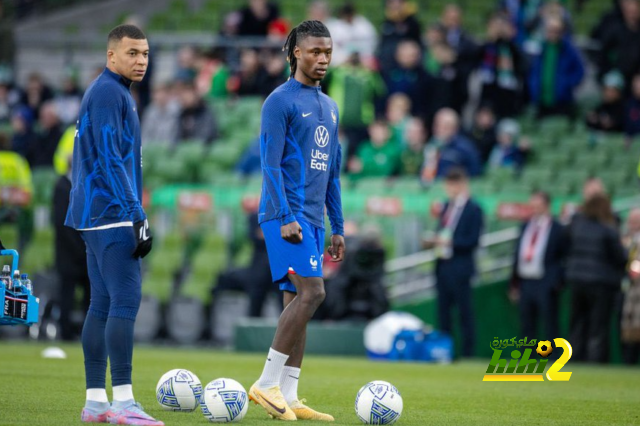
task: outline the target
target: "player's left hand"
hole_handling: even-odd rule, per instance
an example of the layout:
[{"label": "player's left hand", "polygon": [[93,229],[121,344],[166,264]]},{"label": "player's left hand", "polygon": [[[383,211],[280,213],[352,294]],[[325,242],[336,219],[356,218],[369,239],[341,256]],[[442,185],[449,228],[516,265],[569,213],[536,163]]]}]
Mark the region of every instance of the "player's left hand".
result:
[{"label": "player's left hand", "polygon": [[328,251],[331,256],[331,261],[335,262],[339,262],[344,259],[345,247],[344,237],[340,235],[332,235],[331,240],[331,245],[328,249]]},{"label": "player's left hand", "polygon": [[134,224],[134,231],[136,239],[136,247],[132,257],[136,258],[143,258],[151,251],[153,238],[152,237],[149,228],[148,220],[146,219],[143,221],[139,221]]}]

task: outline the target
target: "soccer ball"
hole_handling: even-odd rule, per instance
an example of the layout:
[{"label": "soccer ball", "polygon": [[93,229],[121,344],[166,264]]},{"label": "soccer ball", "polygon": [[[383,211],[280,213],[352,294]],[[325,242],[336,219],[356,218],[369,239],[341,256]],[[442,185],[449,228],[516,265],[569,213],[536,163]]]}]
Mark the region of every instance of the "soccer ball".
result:
[{"label": "soccer ball", "polygon": [[204,415],[209,421],[222,423],[229,422],[238,422],[242,420],[246,414],[248,409],[248,396],[246,391],[242,385],[233,379],[224,378],[220,378],[210,382],[205,387],[201,404],[201,408]]},{"label": "soccer ball", "polygon": [[355,410],[358,417],[363,423],[377,425],[393,424],[400,418],[403,408],[403,401],[398,389],[386,381],[373,381],[363,386],[357,393],[355,403]]},{"label": "soccer ball", "polygon": [[183,369],[174,369],[164,374],[160,379],[156,388],[156,397],[158,402],[165,410],[190,412],[197,408],[200,403],[202,396],[202,387],[201,382],[197,376],[189,370]]}]

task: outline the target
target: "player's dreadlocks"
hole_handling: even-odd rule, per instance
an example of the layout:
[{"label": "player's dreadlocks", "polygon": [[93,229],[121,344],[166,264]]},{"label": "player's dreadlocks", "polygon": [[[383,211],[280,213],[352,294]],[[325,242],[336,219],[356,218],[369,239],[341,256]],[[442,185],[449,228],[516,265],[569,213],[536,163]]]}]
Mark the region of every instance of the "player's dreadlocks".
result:
[{"label": "player's dreadlocks", "polygon": [[295,48],[298,42],[309,36],[318,37],[331,37],[330,33],[326,26],[322,22],[315,20],[308,20],[301,23],[296,27],[292,29],[287,38],[283,47],[283,51],[287,50],[287,60],[290,65],[291,76],[294,77],[297,67],[297,60],[294,54]]}]

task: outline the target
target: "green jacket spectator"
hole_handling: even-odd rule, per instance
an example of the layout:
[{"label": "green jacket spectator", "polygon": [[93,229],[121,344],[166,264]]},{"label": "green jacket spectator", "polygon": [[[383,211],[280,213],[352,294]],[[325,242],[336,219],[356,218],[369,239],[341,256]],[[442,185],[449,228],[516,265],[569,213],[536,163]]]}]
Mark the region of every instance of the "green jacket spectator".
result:
[{"label": "green jacket spectator", "polygon": [[401,148],[398,144],[390,140],[389,130],[387,124],[380,121],[376,121],[369,126],[370,140],[365,142],[361,145],[355,158],[350,161],[349,168],[355,177],[386,177],[396,174],[400,166]]}]

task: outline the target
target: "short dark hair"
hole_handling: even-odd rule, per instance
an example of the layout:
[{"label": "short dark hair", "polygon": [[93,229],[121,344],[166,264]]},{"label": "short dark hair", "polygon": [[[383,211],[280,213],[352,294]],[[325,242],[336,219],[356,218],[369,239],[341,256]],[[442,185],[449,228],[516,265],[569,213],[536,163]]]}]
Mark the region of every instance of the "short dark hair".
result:
[{"label": "short dark hair", "polygon": [[108,36],[108,44],[116,43],[121,41],[125,37],[137,40],[142,40],[146,39],[146,36],[142,30],[136,26],[128,24],[125,24],[114,27],[110,32]]},{"label": "short dark hair", "polygon": [[533,191],[532,196],[536,196],[542,198],[547,206],[550,206],[552,200],[550,195],[548,192],[541,190],[535,190],[537,191]]},{"label": "short dark hair", "polygon": [[468,176],[464,168],[458,167],[451,167],[447,172],[445,176],[445,182],[463,182],[468,180]]},{"label": "short dark hair", "polygon": [[313,20],[307,20],[292,29],[287,38],[282,50],[287,51],[287,59],[290,65],[291,76],[294,76],[297,68],[297,59],[295,58],[294,51],[297,44],[304,39],[310,36],[315,37],[331,37],[330,33],[326,26],[321,21]]}]

